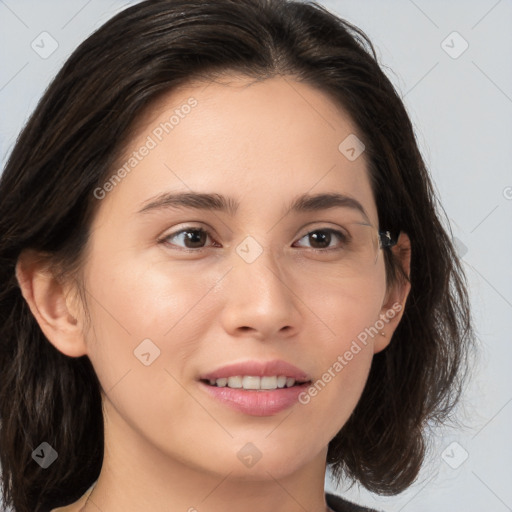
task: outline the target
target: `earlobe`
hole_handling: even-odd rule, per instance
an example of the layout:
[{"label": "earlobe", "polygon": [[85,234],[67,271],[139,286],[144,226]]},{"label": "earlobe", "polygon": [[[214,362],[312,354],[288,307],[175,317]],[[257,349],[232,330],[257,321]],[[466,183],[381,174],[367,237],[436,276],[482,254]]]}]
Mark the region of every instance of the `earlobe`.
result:
[{"label": "earlobe", "polygon": [[86,347],[81,326],[74,311],[70,311],[67,299],[67,292],[51,271],[46,261],[34,251],[26,250],[19,257],[16,266],[16,277],[23,296],[43,333],[52,345],[62,353],[71,357],[79,357],[86,354]]},{"label": "earlobe", "polygon": [[410,278],[411,250],[411,244],[408,235],[402,232],[399,237],[397,244],[391,249],[398,264],[400,264],[407,279],[399,274],[397,278],[387,291],[380,315],[380,325],[384,325],[380,331],[380,335],[375,338],[374,349],[374,353],[378,353],[389,345],[394,332],[398,325],[403,315],[407,298],[411,289]]}]

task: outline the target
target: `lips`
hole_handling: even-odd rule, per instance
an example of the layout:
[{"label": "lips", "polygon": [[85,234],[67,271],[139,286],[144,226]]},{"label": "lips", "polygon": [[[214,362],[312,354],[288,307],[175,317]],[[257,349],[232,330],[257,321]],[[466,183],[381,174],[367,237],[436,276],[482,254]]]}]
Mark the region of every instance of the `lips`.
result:
[{"label": "lips", "polygon": [[199,380],[206,381],[211,381],[219,379],[240,376],[268,377],[277,376],[283,376],[294,379],[297,382],[307,382],[312,379],[308,374],[292,364],[282,360],[274,360],[270,361],[249,361],[227,365],[199,376]]},{"label": "lips", "polygon": [[[279,413],[297,404],[299,395],[311,384],[311,377],[304,371],[293,365],[282,360],[275,360],[271,361],[249,361],[227,365],[202,375],[199,379],[200,389],[217,402],[231,409],[250,416],[271,416]],[[287,385],[282,386],[285,376]],[[228,381],[234,387],[226,386]],[[273,387],[275,381],[277,388]]]}]

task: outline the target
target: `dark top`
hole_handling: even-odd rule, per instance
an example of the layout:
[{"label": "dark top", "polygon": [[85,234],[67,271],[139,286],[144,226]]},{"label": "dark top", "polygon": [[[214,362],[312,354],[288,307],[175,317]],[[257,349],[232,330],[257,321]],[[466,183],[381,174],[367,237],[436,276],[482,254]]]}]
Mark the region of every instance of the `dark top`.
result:
[{"label": "dark top", "polygon": [[379,512],[374,509],[372,509],[354,504],[332,494],[326,493],[325,496],[327,505],[335,511],[338,512]]}]

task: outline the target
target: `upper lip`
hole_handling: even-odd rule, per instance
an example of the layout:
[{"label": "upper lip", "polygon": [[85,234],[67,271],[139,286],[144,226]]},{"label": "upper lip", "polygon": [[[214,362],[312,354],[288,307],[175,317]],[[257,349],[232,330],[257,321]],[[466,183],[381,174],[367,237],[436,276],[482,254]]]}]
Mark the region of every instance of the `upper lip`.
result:
[{"label": "upper lip", "polygon": [[229,364],[207,373],[200,376],[200,380],[213,380],[235,376],[284,376],[293,378],[297,381],[310,381],[311,379],[308,374],[295,366],[282,360],[262,361],[253,360],[239,363]]}]

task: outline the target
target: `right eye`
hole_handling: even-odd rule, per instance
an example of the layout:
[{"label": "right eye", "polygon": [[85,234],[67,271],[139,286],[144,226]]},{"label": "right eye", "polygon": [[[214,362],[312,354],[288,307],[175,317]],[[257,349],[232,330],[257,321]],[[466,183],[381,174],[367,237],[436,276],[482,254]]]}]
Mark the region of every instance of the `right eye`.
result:
[{"label": "right eye", "polygon": [[171,240],[176,240],[184,244],[181,249],[197,252],[197,251],[205,248],[204,244],[205,244],[208,238],[211,238],[210,234],[206,229],[194,227],[189,226],[168,235],[158,241],[168,246],[177,246],[172,242],[168,242]]}]

